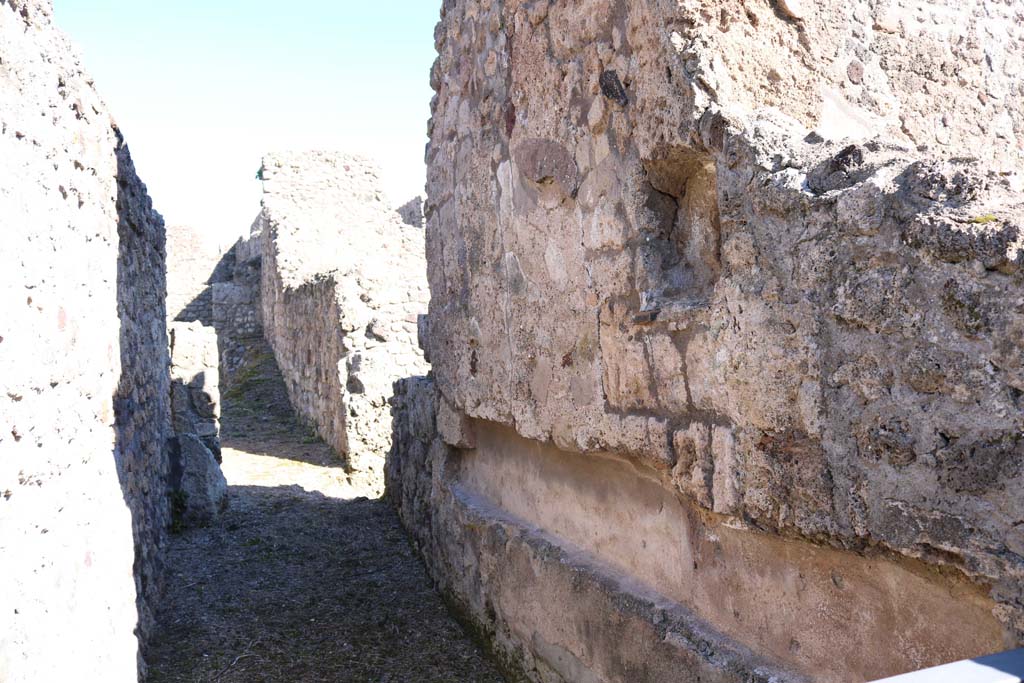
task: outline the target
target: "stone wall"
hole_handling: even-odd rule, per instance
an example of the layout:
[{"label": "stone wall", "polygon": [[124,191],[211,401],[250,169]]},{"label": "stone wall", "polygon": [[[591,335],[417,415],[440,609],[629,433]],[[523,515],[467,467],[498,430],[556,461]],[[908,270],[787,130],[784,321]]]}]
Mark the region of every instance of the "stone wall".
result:
[{"label": "stone wall", "polygon": [[[424,337],[438,387],[437,425],[452,453],[422,460],[398,450],[423,482],[416,515],[402,514],[416,529],[436,577],[536,680],[663,680],[652,673],[678,657],[707,680],[740,680],[763,667],[817,680],[863,680],[1001,649],[1024,638],[1024,467],[1022,245],[1021,9],[1006,3],[772,2],[616,0],[477,2],[449,0],[436,33],[435,98],[430,130],[426,240],[431,303]],[[569,601],[555,599],[567,563],[589,577]],[[635,635],[597,632],[597,624],[636,623]],[[666,613],[683,620],[665,631]]]},{"label": "stone wall", "polygon": [[153,208],[145,187],[137,176],[128,149],[115,129],[118,142],[116,154],[118,166],[116,207],[118,220],[117,305],[119,322],[120,377],[113,403],[116,432],[115,458],[124,499],[131,511],[135,550],[134,570],[139,616],[138,635],[144,647],[155,621],[155,612],[163,587],[163,552],[170,520],[170,505],[168,484],[169,466],[164,418],[167,413],[170,393],[169,361],[165,301],[166,284],[165,231],[163,219]]},{"label": "stone wall", "polygon": [[224,254],[221,263],[228,265],[212,284],[212,309],[213,325],[217,332],[220,355],[221,380],[227,386],[236,372],[241,368],[256,349],[262,349],[265,343],[263,337],[261,295],[262,241],[263,221],[261,212],[254,223],[249,236],[239,239],[233,247]]},{"label": "stone wall", "polygon": [[221,247],[217,237],[200,232],[188,226],[176,225],[167,229],[167,309],[171,383],[165,429],[168,436],[167,446],[169,465],[167,484],[170,491],[172,529],[208,524],[216,518],[228,503],[227,482],[220,468],[220,389],[222,373],[221,348],[230,345],[227,338],[221,341],[220,332],[228,327],[218,317],[215,294],[216,288],[233,279],[235,268],[235,250]]},{"label": "stone wall", "polygon": [[230,279],[233,264],[228,247],[220,243],[216,236],[211,236],[186,225],[172,225],[167,228],[167,306],[169,320],[184,322],[198,321],[207,326],[213,325],[213,284]]},{"label": "stone wall", "polygon": [[0,2],[0,213],[4,221],[4,246],[0,251],[0,502],[0,614],[0,681],[94,680],[136,681],[140,640],[147,633],[161,580],[161,551],[168,517],[163,421],[169,393],[164,300],[164,228],[132,166],[128,150],[70,44],[53,23],[49,0],[4,0]]},{"label": "stone wall", "polygon": [[168,433],[173,435],[169,447],[170,474],[169,481],[175,525],[207,524],[215,519],[228,503],[226,480],[221,471],[219,364],[218,338],[214,329],[197,322],[171,324],[169,329],[171,369],[170,418]]},{"label": "stone wall", "polygon": [[[178,225],[169,228],[167,252],[168,266],[168,322],[197,323],[209,328],[218,350],[212,367],[219,369],[218,384],[226,385],[256,347],[263,346],[262,318],[260,305],[261,221],[259,217],[252,227],[250,236],[237,239],[235,243],[227,247],[221,244],[219,236],[204,234],[188,226]],[[187,332],[195,328],[185,326],[183,341],[200,343],[198,351],[201,358],[209,334]]]},{"label": "stone wall", "polygon": [[417,196],[395,209],[403,221],[408,225],[420,228],[424,227],[423,204],[423,200],[422,196]]},{"label": "stone wall", "polygon": [[280,367],[295,409],[345,461],[351,481],[377,492],[382,488],[381,472],[391,433],[388,405],[392,383],[400,377],[424,373],[426,366],[416,343],[417,315],[426,308],[426,284],[424,280],[423,231],[404,224],[378,189],[378,170],[365,160],[344,154],[318,153],[269,155],[263,165],[264,190],[262,268],[262,305],[264,330]]}]

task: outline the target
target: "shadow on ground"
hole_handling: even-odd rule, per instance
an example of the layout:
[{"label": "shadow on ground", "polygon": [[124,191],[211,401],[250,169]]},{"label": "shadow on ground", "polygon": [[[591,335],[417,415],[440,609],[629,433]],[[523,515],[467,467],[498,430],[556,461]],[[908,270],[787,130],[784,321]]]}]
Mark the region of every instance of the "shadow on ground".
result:
[{"label": "shadow on ground", "polygon": [[294,417],[279,371],[267,346],[258,346],[223,395],[222,466],[229,485],[229,508],[215,524],[174,534],[169,543],[167,590],[157,618],[157,628],[147,657],[150,683],[180,682],[501,683],[497,669],[448,613],[392,509],[383,500],[362,498],[352,486],[339,458]]},{"label": "shadow on ground", "polygon": [[318,437],[315,430],[299,421],[292,410],[285,384],[269,344],[261,339],[252,341],[244,363],[227,381],[222,396],[222,415],[221,438],[224,446],[248,453],[269,453],[276,457],[322,467],[343,468],[343,459]]},{"label": "shadow on ground", "polygon": [[214,526],[187,531],[172,538],[167,595],[158,618],[158,628],[149,658],[150,682],[237,681],[313,681],[396,683],[465,681],[502,682],[496,669],[447,612],[403,532],[393,511],[381,500],[340,500],[296,486],[232,486],[229,512]]}]

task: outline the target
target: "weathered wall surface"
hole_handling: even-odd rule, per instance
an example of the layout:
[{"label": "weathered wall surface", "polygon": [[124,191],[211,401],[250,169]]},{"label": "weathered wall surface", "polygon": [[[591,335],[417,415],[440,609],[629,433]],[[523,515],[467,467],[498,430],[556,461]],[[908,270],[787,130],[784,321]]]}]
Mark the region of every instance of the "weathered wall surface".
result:
[{"label": "weathered wall surface", "polygon": [[228,245],[222,245],[216,237],[184,225],[172,225],[167,228],[167,312],[170,320],[184,322],[198,321],[207,326],[213,325],[213,283],[230,279],[233,263]]},{"label": "weathered wall surface", "polygon": [[262,322],[261,285],[263,216],[261,212],[252,226],[249,236],[238,240],[234,246],[224,254],[220,264],[226,264],[214,279],[212,286],[212,311],[213,325],[217,332],[220,357],[221,379],[226,388],[234,375],[256,349],[262,349],[265,344]]},{"label": "weathered wall surface", "polygon": [[204,524],[213,520],[227,505],[227,484],[221,469],[220,421],[221,405],[219,385],[218,336],[214,329],[197,322],[174,323],[169,327],[171,370],[170,406],[168,433],[173,435],[169,444],[169,484],[172,495],[172,513],[176,524]]},{"label": "weathered wall surface", "polygon": [[165,302],[166,282],[165,226],[162,218],[153,208],[145,186],[138,178],[127,147],[116,130],[117,188],[116,209],[118,222],[117,309],[119,321],[120,376],[113,402],[116,433],[115,458],[124,499],[131,511],[135,550],[134,572],[136,585],[140,641],[144,647],[155,620],[155,609],[162,591],[164,546],[170,521],[170,507],[168,483],[169,469],[165,422],[170,394],[169,360]]},{"label": "weathered wall surface", "polygon": [[417,344],[417,315],[427,307],[427,293],[424,279],[423,231],[404,224],[379,191],[376,168],[363,159],[329,152],[269,155],[263,165],[264,192],[262,268],[262,303],[264,332],[272,347],[297,412],[344,458],[352,481],[380,491],[384,457],[390,445],[391,425],[387,401],[396,378],[425,373],[426,367]]},{"label": "weathered wall surface", "polygon": [[236,250],[221,246],[217,238],[183,225],[174,225],[167,229],[167,309],[171,383],[166,426],[169,468],[167,481],[171,498],[171,525],[173,529],[207,524],[214,520],[228,503],[227,482],[220,468],[220,386],[223,373],[221,349],[231,346],[223,316],[215,301],[215,289],[234,278]]},{"label": "weathered wall surface", "polygon": [[[434,505],[461,491],[649,589],[733,642],[780,667],[821,680],[863,679],[1001,648],[1024,637],[1024,477],[1022,208],[1021,8],[1014,3],[723,2],[582,0],[487,3],[446,1],[437,39],[426,216],[431,307],[425,340],[439,390],[438,425],[466,473],[436,485]],[[583,519],[608,519],[608,534],[631,535],[645,499],[622,467],[601,469],[607,459],[622,461],[680,502],[650,527],[652,551],[593,538]],[[511,634],[509,650],[552,661],[520,612],[491,605]],[[903,589],[960,615],[908,623],[894,616]],[[620,680],[585,645],[566,636],[562,644],[596,680]],[[575,497],[597,478],[609,488],[587,510],[546,510],[546,500]],[[486,552],[464,535],[426,547],[443,575],[445,543],[481,564]],[[731,612],[700,588],[715,583],[750,598]],[[854,663],[836,652],[836,639],[883,651]],[[715,539],[704,549],[662,553],[660,544],[689,538]],[[740,571],[701,569],[718,556]],[[572,473],[556,491],[551,464]],[[900,587],[890,594],[871,581],[887,576]],[[975,640],[960,638],[960,619],[974,624]],[[852,572],[834,579],[824,568],[842,565]],[[764,576],[743,578],[764,560]],[[800,623],[819,625],[800,638]]]},{"label": "weathered wall surface", "polygon": [[132,166],[128,151],[69,43],[52,23],[52,5],[46,0],[4,0],[0,5],[0,209],[4,231],[0,260],[0,551],[0,681],[94,680],[135,681],[138,668],[136,627],[144,638],[160,583],[160,551],[168,516],[163,420],[169,394],[164,301],[164,228]]},{"label": "weathered wall surface", "polygon": [[[397,382],[393,402],[394,442],[386,467],[387,494],[427,561],[428,569],[441,590],[488,643],[513,680],[559,682],[640,681],[656,683],[684,683],[742,681],[769,683],[798,680],[700,621],[689,609],[664,597],[610,565],[521,518],[515,517],[465,484],[462,476],[463,452],[445,443],[439,434],[440,398],[431,379],[420,377]],[[523,488],[518,480],[504,480],[510,496],[517,496]],[[602,526],[603,516],[590,519],[592,526]],[[617,483],[605,482],[605,496]]]}]

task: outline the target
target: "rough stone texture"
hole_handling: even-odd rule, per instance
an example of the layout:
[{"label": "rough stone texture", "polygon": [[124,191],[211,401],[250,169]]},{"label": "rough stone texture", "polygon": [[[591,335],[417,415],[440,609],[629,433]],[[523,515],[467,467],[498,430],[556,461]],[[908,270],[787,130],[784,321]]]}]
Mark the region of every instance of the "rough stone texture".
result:
[{"label": "rough stone texture", "polygon": [[168,433],[173,435],[169,449],[170,465],[170,485],[180,523],[188,524],[204,524],[212,521],[227,504],[227,483],[219,467],[221,448],[219,434],[221,400],[219,388],[218,339],[215,330],[198,322],[173,324],[169,327],[171,367],[170,422]]},{"label": "rough stone texture", "polygon": [[222,262],[230,264],[223,275],[216,277],[212,285],[213,324],[217,332],[220,355],[220,375],[225,387],[229,386],[235,374],[245,363],[255,348],[264,346],[263,335],[261,297],[262,237],[263,223],[261,214],[254,223],[249,237],[239,239],[233,247],[225,253]]},{"label": "rough stone texture", "polygon": [[396,210],[403,221],[408,225],[420,228],[424,227],[423,203],[424,205],[423,197],[417,196],[405,203]]},{"label": "rough stone texture", "polygon": [[[875,658],[855,669],[835,653],[838,641],[876,638],[869,625],[851,621],[847,632],[788,643],[785,633],[802,614],[799,600],[787,603],[784,566],[752,600],[793,606],[759,625],[718,611],[715,601],[690,590],[699,577],[678,573],[659,589],[734,641],[784,668],[822,680],[864,678],[998,649],[1024,638],[1024,471],[1022,239],[1022,10],[1017,3],[739,2],[574,0],[562,3],[449,0],[438,28],[426,214],[431,306],[424,337],[446,415],[442,433],[454,446],[474,448],[462,427],[475,421],[507,425],[525,439],[552,444],[583,471],[603,453],[623,459],[684,501],[683,511],[747,533],[738,543],[756,553],[760,536],[845,553],[852,565],[866,557],[928,577],[930,598],[957,593],[965,578],[993,599],[981,639],[952,650],[938,646],[961,628],[956,619],[938,618],[891,635]],[[611,545],[584,551],[636,579],[654,551],[641,548],[629,563]],[[546,658],[509,611],[498,611],[522,656]],[[461,485],[501,510],[492,468]],[[551,517],[532,520],[566,548],[575,544]],[[618,519],[618,490],[590,514]],[[530,480],[504,475],[505,487],[533,496]],[[477,444],[475,458],[501,460],[501,447]],[[845,602],[830,596],[820,609],[839,609]],[[869,605],[869,587],[854,596]]]},{"label": "rough stone texture", "polygon": [[[138,635],[144,648],[154,625],[156,605],[162,592],[164,567],[163,558],[170,515],[168,480],[169,464],[165,419],[170,395],[168,342],[165,305],[166,277],[165,226],[162,218],[153,208],[145,187],[136,174],[128,149],[117,132],[117,209],[119,246],[117,278],[117,296],[119,321],[120,377],[113,403],[117,439],[114,454],[124,498],[131,511],[135,550],[134,570],[139,616]],[[144,672],[144,661],[140,659],[140,668]]]},{"label": "rough stone texture", "polygon": [[[431,576],[459,614],[473,624],[513,679],[554,683],[614,681],[681,683],[744,681],[751,683],[779,683],[801,680],[773,668],[771,664],[694,618],[691,611],[638,584],[636,580],[532,524],[505,511],[463,484],[463,454],[442,441],[435,424],[439,397],[431,380],[423,377],[397,381],[393,400],[393,448],[386,465],[387,495],[426,561]],[[513,497],[522,490],[506,480],[505,485]],[[603,520],[595,515],[592,519],[599,527]]]},{"label": "rough stone texture", "polygon": [[[444,442],[441,398],[427,378],[413,378],[397,383],[393,405],[394,442],[386,469],[387,491],[440,587],[479,629],[508,668],[539,681],[819,680],[826,681],[870,680],[907,666],[955,659],[1002,642],[1003,628],[992,616],[993,600],[966,578],[935,572],[912,560],[895,561],[884,553],[855,554],[740,527],[725,518],[705,511],[629,460],[609,453],[576,454],[520,437],[510,429],[485,422],[472,422],[475,447],[457,450]],[[802,654],[812,673],[781,670],[779,653]],[[956,629],[934,629],[934,623],[955,622]]]},{"label": "rough stone texture", "polygon": [[175,522],[177,527],[204,526],[215,520],[228,507],[228,491],[227,482],[221,470],[220,462],[205,442],[197,434],[185,433],[177,436],[171,448],[171,491],[180,498],[175,499]]},{"label": "rough stone texture", "polygon": [[426,366],[417,344],[417,316],[427,305],[422,231],[404,224],[378,189],[378,171],[369,162],[354,156],[315,152],[269,155],[263,165],[264,190],[262,268],[262,304],[265,335],[273,349],[296,411],[343,457],[352,481],[378,492],[382,487],[381,471],[390,443],[391,425],[387,401],[395,379],[425,372]]},{"label": "rough stone texture", "polygon": [[162,577],[161,552],[170,512],[166,491],[167,457],[163,445],[169,386],[164,299],[164,228],[132,166],[128,151],[70,44],[52,22],[52,5],[46,0],[3,0],[0,4],[0,208],[5,233],[0,258],[0,518],[0,680],[11,682],[74,680],[133,681],[137,679],[139,640],[147,635]]},{"label": "rough stone texture", "polygon": [[167,228],[167,308],[169,320],[185,322],[197,321],[208,326],[213,325],[213,283],[229,280],[234,263],[229,249],[219,243],[215,237],[183,225],[174,225]]}]

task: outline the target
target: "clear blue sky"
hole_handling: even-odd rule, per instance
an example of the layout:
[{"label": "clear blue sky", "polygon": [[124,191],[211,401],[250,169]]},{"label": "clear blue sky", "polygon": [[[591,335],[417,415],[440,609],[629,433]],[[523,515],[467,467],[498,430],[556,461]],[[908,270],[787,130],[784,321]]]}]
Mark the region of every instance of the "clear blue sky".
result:
[{"label": "clear blue sky", "polygon": [[245,231],[259,210],[260,187],[255,178],[263,152],[287,149],[342,149],[370,155],[384,168],[385,189],[396,204],[423,192],[423,158],[430,98],[429,71],[434,58],[433,29],[439,17],[440,0],[305,0],[54,0],[57,21],[83,53],[84,63],[127,138],[139,171],[157,207],[170,223],[185,223],[229,237]]}]

